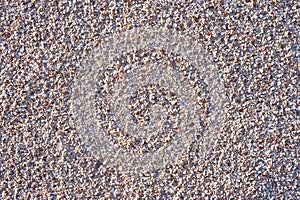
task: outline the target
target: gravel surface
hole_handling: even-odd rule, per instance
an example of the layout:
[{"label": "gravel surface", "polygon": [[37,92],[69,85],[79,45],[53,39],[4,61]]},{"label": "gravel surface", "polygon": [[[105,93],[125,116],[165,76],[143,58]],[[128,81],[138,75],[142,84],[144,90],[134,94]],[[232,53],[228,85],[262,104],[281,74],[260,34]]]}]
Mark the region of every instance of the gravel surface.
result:
[{"label": "gravel surface", "polygon": [[[232,199],[300,199],[300,66],[300,3],[296,1],[224,1],[128,1],[124,2],[106,1],[91,2],[87,0],[83,2],[68,1],[54,2],[1,1],[0,8],[0,199],[194,199],[209,198]],[[116,168],[104,165],[88,148],[74,122],[71,106],[74,93],[74,82],[84,60],[111,35],[133,29],[135,27],[164,27],[193,36],[211,57],[222,78],[224,93],[228,98],[226,119],[213,145],[204,156],[198,151],[203,147],[197,141],[189,146],[188,152],[178,161],[152,172],[125,174]],[[136,113],[134,123],[143,123],[147,121],[147,116]],[[153,87],[159,90],[159,84]],[[167,105],[173,99],[168,98]],[[136,111],[137,107],[133,107],[132,112]]]}]

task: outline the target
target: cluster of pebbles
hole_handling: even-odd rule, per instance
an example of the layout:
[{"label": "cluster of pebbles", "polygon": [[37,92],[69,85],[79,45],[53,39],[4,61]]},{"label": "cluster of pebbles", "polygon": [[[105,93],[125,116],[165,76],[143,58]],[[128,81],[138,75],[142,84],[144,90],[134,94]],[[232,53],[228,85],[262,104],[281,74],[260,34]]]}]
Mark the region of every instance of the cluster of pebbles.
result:
[{"label": "cluster of pebbles", "polygon": [[[176,31],[159,27],[153,27],[149,29],[142,27],[129,30],[119,34],[112,35],[112,39],[106,39],[104,43],[94,50],[77,73],[73,89],[75,94],[72,107],[74,121],[79,132],[89,151],[107,167],[116,168],[124,173],[141,172],[146,173],[160,168],[179,159],[181,155],[186,154],[191,143],[195,142],[210,147],[224,117],[224,89],[221,89],[220,78],[216,70],[195,40],[187,35],[180,34]],[[141,112],[149,116],[139,116],[140,123],[135,117]],[[204,121],[208,122],[209,126],[203,127]],[[149,92],[145,92],[145,84],[147,87]],[[141,123],[146,120],[149,123]],[[209,100],[205,96],[210,96]],[[209,101],[210,106],[206,106]],[[98,109],[94,108],[98,105]]]},{"label": "cluster of pebbles", "polygon": [[[103,122],[102,125],[108,127],[110,122],[115,129],[105,130],[108,137],[123,138],[128,139],[131,135],[131,141],[120,144],[120,146],[131,149],[137,149],[138,152],[143,152],[156,151],[166,143],[173,139],[176,132],[180,131],[181,116],[180,107],[180,100],[182,99],[177,96],[182,85],[171,89],[175,90],[170,92],[171,83],[174,79],[168,79],[164,73],[175,70],[178,74],[181,73],[184,79],[193,88],[197,98],[193,99],[199,107],[199,120],[198,124],[205,128],[205,121],[200,119],[205,119],[207,113],[208,91],[205,83],[200,77],[201,72],[194,67],[185,59],[171,52],[167,54],[165,51],[149,50],[143,49],[133,53],[128,53],[119,57],[115,58],[115,63],[110,66],[99,75],[99,82],[95,107],[98,104],[99,120]],[[129,118],[123,115],[124,104],[116,103],[110,106],[108,98],[114,97],[111,93],[115,93],[125,100],[129,113]],[[121,131],[122,123],[118,127],[115,114],[118,118],[122,118],[123,125],[130,127],[122,130]],[[122,84],[125,75],[129,79],[128,83],[114,87],[114,83],[119,82]],[[153,67],[148,63],[159,63],[159,66]],[[136,130],[130,126],[129,120],[133,122],[133,126],[136,126]],[[131,92],[125,88],[125,84],[129,84]],[[123,90],[123,95],[113,90]],[[140,134],[144,138],[133,137]],[[174,71],[170,76],[175,76]],[[115,96],[112,101],[117,101]],[[165,70],[158,69],[163,67]],[[113,110],[117,112],[108,112]],[[146,130],[142,128],[146,126]],[[193,94],[189,93],[190,97]]]},{"label": "cluster of pebbles", "polygon": [[[169,115],[163,125],[163,129],[161,133],[159,133],[160,137],[154,139],[154,137],[150,137],[147,141],[142,141],[140,138],[134,137],[132,141],[128,142],[125,142],[125,147],[130,146],[130,149],[134,148],[138,145],[143,145],[143,147],[140,151],[142,152],[149,151],[148,147],[149,148],[157,150],[157,147],[153,147],[154,145],[150,142],[156,140],[155,146],[162,146],[162,142],[166,143],[172,138],[172,134],[176,133],[176,129],[178,129],[179,119],[179,106],[176,98],[174,93],[171,93],[164,88],[159,87],[161,86],[150,84],[135,92],[130,98],[129,103],[130,101],[129,107],[132,120],[136,124],[140,126],[150,126],[150,115],[149,113],[152,105],[156,105],[157,104],[166,107]],[[115,136],[120,137],[116,133],[121,133],[110,130],[106,132],[111,136]],[[125,137],[132,133],[125,132]],[[153,130],[156,131],[162,127],[157,127]],[[174,104],[170,103],[174,100]],[[159,119],[157,116],[155,119]],[[157,139],[161,141],[157,142]],[[147,146],[145,149],[145,144]],[[156,144],[159,143],[160,145]]]},{"label": "cluster of pebbles", "polygon": [[[0,193],[2,199],[171,199],[232,198],[269,198],[300,199],[299,151],[300,147],[300,89],[300,54],[299,50],[300,36],[300,1],[193,1],[189,0],[171,1],[150,1],[146,0],[121,2],[109,1],[89,2],[62,1],[36,2],[3,1],[0,5]],[[73,124],[70,111],[73,82],[81,63],[100,42],[114,33],[142,26],[146,27],[159,26],[177,30],[197,38],[213,58],[214,62],[222,76],[229,101],[227,119],[213,149],[209,150],[205,157],[199,156],[199,144],[193,143],[180,161],[148,174],[124,174],[116,169],[103,166],[86,148]],[[152,93],[158,94],[159,85],[154,85],[157,90]],[[140,119],[139,113],[133,118]],[[138,110],[132,108],[133,113]]]}]

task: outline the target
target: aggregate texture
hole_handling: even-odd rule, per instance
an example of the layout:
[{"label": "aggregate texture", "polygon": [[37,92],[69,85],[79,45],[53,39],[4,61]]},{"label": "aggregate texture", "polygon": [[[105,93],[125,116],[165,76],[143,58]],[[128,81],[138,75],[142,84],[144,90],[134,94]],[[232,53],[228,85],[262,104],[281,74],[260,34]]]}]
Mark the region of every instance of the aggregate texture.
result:
[{"label": "aggregate texture", "polygon": [[[199,199],[206,198],[235,199],[300,199],[300,89],[300,53],[299,49],[300,37],[300,1],[271,0],[267,1],[193,1],[189,0],[159,1],[105,1],[91,2],[87,0],[82,2],[68,1],[1,1],[0,8],[0,199]],[[126,174],[114,167],[107,167],[89,151],[74,123],[71,106],[74,93],[74,81],[84,61],[107,38],[114,34],[134,29],[136,27],[162,27],[175,30],[194,37],[211,58],[221,77],[225,93],[229,100],[226,104],[226,123],[222,123],[222,129],[216,137],[214,145],[203,157],[199,151],[201,145],[196,142],[190,145],[187,153],[182,156],[180,160],[148,173]],[[136,123],[147,123],[147,115],[135,114]],[[163,90],[162,86],[155,84],[154,88]],[[137,107],[132,107],[132,113],[136,112]],[[132,96],[132,104],[136,99]],[[148,87],[147,83],[141,89]]]},{"label": "aggregate texture", "polygon": [[152,27],[148,30],[143,27],[130,30],[120,34],[114,34],[111,39],[106,39],[105,43],[100,45],[83,64],[76,77],[74,85],[74,96],[72,109],[77,129],[90,151],[103,162],[104,166],[114,163],[114,168],[120,169],[123,173],[136,171],[146,173],[160,168],[175,161],[188,150],[191,143],[201,144],[205,148],[198,149],[204,157],[208,149],[213,147],[216,137],[222,129],[222,125],[225,121],[225,107],[226,99],[225,90],[215,67],[209,60],[209,56],[205,54],[195,39],[171,29]]}]

